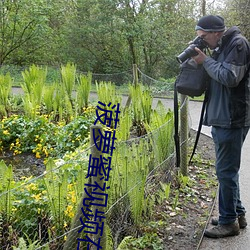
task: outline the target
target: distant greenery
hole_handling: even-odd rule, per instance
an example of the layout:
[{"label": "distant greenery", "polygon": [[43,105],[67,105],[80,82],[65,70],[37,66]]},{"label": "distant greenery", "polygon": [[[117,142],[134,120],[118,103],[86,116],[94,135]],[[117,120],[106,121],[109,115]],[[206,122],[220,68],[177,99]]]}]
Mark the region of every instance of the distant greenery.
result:
[{"label": "distant greenery", "polygon": [[[57,66],[70,62],[76,64],[81,72],[106,73],[118,73],[131,69],[132,65],[136,64],[148,75],[157,79],[161,77],[168,78],[176,76],[178,69],[178,64],[175,58],[196,35],[194,29],[198,17],[207,14],[216,13],[225,17],[226,25],[239,25],[248,36],[248,26],[244,25],[249,15],[248,10],[238,6],[245,3],[227,0],[222,8],[215,4],[205,1],[187,0],[189,1],[175,0],[132,1],[86,0],[69,1],[65,0],[56,1],[34,0],[17,0],[14,5],[12,1],[1,1],[0,6],[3,16],[0,22],[0,31],[2,39],[2,44],[0,56],[0,66],[7,65],[29,66],[33,64]],[[59,75],[49,74],[52,82]]]}]

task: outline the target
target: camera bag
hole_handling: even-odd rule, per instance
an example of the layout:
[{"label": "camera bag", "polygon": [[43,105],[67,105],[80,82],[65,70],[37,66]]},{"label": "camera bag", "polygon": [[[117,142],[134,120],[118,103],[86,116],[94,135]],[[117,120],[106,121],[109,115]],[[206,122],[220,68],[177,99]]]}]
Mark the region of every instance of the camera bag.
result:
[{"label": "camera bag", "polygon": [[205,91],[207,87],[208,75],[202,65],[198,65],[191,57],[190,59],[188,59],[180,65],[180,72],[176,80],[175,85],[177,92],[181,93],[181,94],[190,96],[192,97],[197,96],[201,96]]}]

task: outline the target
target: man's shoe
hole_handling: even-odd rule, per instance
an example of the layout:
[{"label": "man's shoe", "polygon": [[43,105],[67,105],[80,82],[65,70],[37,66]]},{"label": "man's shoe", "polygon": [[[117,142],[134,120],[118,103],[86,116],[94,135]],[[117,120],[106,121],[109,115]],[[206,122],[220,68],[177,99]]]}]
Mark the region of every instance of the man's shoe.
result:
[{"label": "man's shoe", "polygon": [[[240,229],[244,229],[247,225],[247,223],[246,219],[245,214],[238,216],[238,221]],[[218,219],[216,218],[212,218],[211,220],[211,224],[216,226],[217,224],[218,226]]]},{"label": "man's shoe", "polygon": [[224,224],[218,224],[218,225],[206,230],[205,229],[204,235],[210,238],[221,238],[230,236],[234,236],[239,235],[240,231],[238,222],[235,222],[231,224],[222,225]]}]

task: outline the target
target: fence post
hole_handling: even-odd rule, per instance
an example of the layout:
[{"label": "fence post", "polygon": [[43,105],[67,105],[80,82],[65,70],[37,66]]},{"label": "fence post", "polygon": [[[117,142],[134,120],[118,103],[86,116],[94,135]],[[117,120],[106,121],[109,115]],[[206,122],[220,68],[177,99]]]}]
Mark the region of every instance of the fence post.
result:
[{"label": "fence post", "polygon": [[187,176],[188,172],[188,97],[185,95],[180,94],[181,101],[180,117],[180,146],[181,144],[180,153],[181,157],[180,162],[181,175]]},{"label": "fence post", "polygon": [[[137,65],[135,64],[133,64],[133,84],[136,86],[138,83],[138,74]],[[128,97],[125,107],[124,111],[130,106],[131,102],[131,96],[129,93]]]},{"label": "fence post", "polygon": [[[77,238],[81,238],[82,232],[80,235],[78,232],[81,228],[82,225],[80,219],[81,217],[84,224],[86,221],[86,217],[82,214],[83,201],[85,198],[89,198],[83,189],[83,192],[81,200],[78,206],[76,214],[72,222],[70,231],[65,242],[63,250],[76,250],[78,242],[77,243]],[[102,152],[97,149],[100,145],[100,140],[96,140],[97,148],[95,145],[94,140],[94,136],[95,134],[95,138],[101,138],[102,129],[101,125],[92,125],[90,128],[90,138],[91,152],[92,158],[100,158],[101,153]],[[93,241],[98,243],[98,239],[101,238],[100,245],[101,245],[103,250],[107,249],[106,248],[106,239],[105,226],[104,228],[102,237],[100,237],[100,230],[99,230],[97,235],[95,235]],[[100,177],[98,173],[98,176],[89,176],[88,179],[88,184],[94,184],[96,181],[102,188],[104,180],[100,180]],[[86,186],[87,191],[91,194],[94,188],[92,187]],[[98,212],[104,212],[104,207],[98,206]],[[97,208],[95,205],[91,210],[93,210],[92,211],[94,215]],[[88,207],[91,208],[90,204],[90,200],[88,200],[84,203],[90,206]],[[95,246],[90,249],[95,250]]]},{"label": "fence post", "polygon": [[133,84],[136,86],[138,83],[138,74],[137,65],[135,64],[133,64]]},{"label": "fence post", "polygon": [[[98,138],[98,140],[96,140],[97,147],[95,146],[91,147],[91,152],[92,158],[96,158],[100,159],[101,154],[102,154],[101,150],[99,150],[101,147],[100,143],[102,143],[100,139],[103,132],[102,127],[101,125],[92,125],[90,129],[90,144],[93,145],[95,144],[94,138]],[[101,235],[101,230],[98,230],[98,232],[94,237],[94,242],[98,242],[99,238],[100,240],[100,245],[102,248],[102,250],[106,250],[106,237],[105,222],[104,225],[102,236]],[[92,184],[96,184],[101,187],[104,187],[104,178],[101,178],[101,177],[99,173],[99,169],[98,170],[97,168],[98,174],[92,177]],[[93,214],[97,214],[96,211],[97,210],[99,214],[105,214],[105,207],[103,206],[93,206],[92,210]],[[100,197],[96,196],[97,198],[102,198],[100,194],[99,196]],[[100,248],[94,247],[92,249],[98,249]],[[93,186],[92,190],[93,192],[94,188]]]}]

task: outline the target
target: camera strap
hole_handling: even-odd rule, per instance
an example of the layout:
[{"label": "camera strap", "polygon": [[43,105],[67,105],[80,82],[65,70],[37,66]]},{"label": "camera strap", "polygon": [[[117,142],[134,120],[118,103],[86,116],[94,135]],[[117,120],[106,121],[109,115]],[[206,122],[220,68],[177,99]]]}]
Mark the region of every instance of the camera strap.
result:
[{"label": "camera strap", "polygon": [[192,153],[190,157],[189,164],[191,164],[193,156],[194,156],[198,143],[202,127],[203,119],[204,115],[207,102],[208,91],[205,91],[205,94],[202,106],[200,117],[198,128],[196,135],[196,137]]}]

